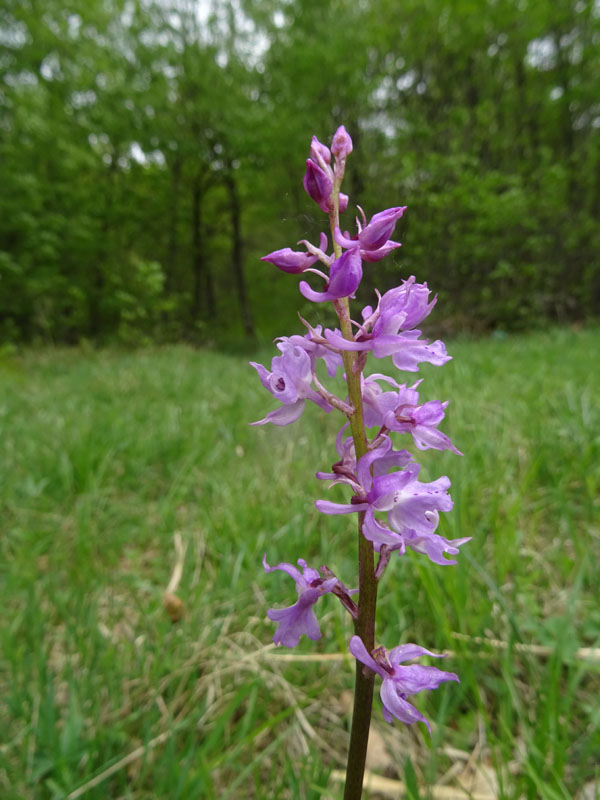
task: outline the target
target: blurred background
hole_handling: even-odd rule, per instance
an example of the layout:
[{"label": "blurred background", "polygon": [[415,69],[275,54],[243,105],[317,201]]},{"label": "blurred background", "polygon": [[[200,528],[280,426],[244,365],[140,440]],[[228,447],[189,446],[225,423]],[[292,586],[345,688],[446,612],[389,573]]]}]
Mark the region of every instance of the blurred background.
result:
[{"label": "blurred background", "polygon": [[0,338],[13,342],[216,341],[276,335],[294,319],[297,296],[294,280],[275,280],[273,267],[260,263],[259,256],[319,232],[324,220],[302,190],[303,165],[313,133],[325,140],[343,122],[356,143],[345,185],[352,201],[345,223],[353,227],[352,203],[360,202],[368,215],[388,206],[409,205],[398,232],[405,249],[368,273],[382,291],[395,283],[399,272],[428,281],[440,294],[439,319],[451,331],[515,330],[554,321],[585,320],[600,310],[600,9],[596,0],[374,0],[367,2],[304,0],[226,1],[192,0],[4,0],[0,13]]},{"label": "blurred background", "polygon": [[380,263],[367,265],[356,308],[412,274],[440,297],[427,325],[445,340],[453,359],[441,369],[422,365],[421,400],[450,400],[442,428],[465,455],[416,451],[423,481],[449,475],[454,508],[439,521],[446,538],[472,537],[455,566],[441,567],[413,552],[392,561],[381,584],[377,640],[388,648],[409,640],[450,656],[444,665],[462,680],[413,700],[432,723],[432,743],[423,726],[387,726],[375,699],[368,769],[376,777],[364,800],[597,800],[600,796],[600,611],[598,601],[600,526],[600,326],[600,3],[584,0],[3,0],[0,4],[0,547],[0,797],[4,800],[333,800],[341,795],[355,666],[346,655],[351,623],[332,595],[318,601],[323,640],[275,651],[267,608],[288,606],[296,597],[288,575],[264,575],[260,560],[327,564],[348,587],[356,584],[356,521],[317,513],[315,499],[347,500],[338,486],[325,496],[314,472],[330,470],[340,418],[309,407],[295,426],[248,427],[275,407],[247,360],[271,364],[274,336],[303,332],[297,311],[313,323],[328,322],[327,310],[303,301],[297,282],[259,257],[306,237],[316,242],[326,219],[301,188],[312,134],[327,144],[342,122],[355,140],[344,187],[351,199],[344,226],[353,230],[353,203],[369,216],[389,206],[409,206],[394,235],[404,246]]}]

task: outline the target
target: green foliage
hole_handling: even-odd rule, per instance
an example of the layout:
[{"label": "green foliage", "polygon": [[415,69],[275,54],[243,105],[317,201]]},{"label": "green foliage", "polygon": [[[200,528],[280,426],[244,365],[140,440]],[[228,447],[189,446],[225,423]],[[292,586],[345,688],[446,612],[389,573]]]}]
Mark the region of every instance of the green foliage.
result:
[{"label": "green foliage", "polygon": [[[189,338],[207,340],[217,331],[231,338],[277,335],[294,324],[299,295],[293,278],[283,279],[258,259],[266,252],[318,234],[323,220],[301,188],[304,159],[312,133],[324,139],[343,121],[356,142],[347,181],[352,198],[369,213],[400,203],[410,206],[399,229],[402,253],[367,270],[368,287],[384,290],[412,272],[440,292],[439,312],[450,330],[521,329],[549,320],[583,319],[598,315],[600,292],[600,131],[596,81],[600,70],[600,18],[595,0],[456,0],[373,0],[369,2],[297,0],[229,1],[204,4],[202,16],[185,0],[136,3],[123,0],[46,0],[42,8],[37,0],[6,0],[0,13],[3,49],[0,72],[0,336],[3,341],[50,340],[60,342]],[[131,263],[157,263],[165,279],[158,293],[130,286]]]},{"label": "green foliage", "polygon": [[[355,521],[318,514],[313,502],[325,488],[309,476],[333,462],[332,442],[340,420],[307,410],[301,423],[287,429],[248,427],[248,421],[264,416],[268,400],[247,360],[180,346],[126,352],[91,349],[87,354],[71,349],[0,353],[2,461],[0,479],[2,593],[0,795],[7,800],[63,798],[94,779],[84,798],[241,798],[303,800],[340,795],[328,776],[344,765],[350,708],[341,701],[354,682],[351,660],[287,661],[267,646],[274,630],[265,609],[290,603],[294,589],[285,575],[264,575],[259,562],[266,550],[272,563],[301,557],[331,566],[349,586],[354,576]],[[600,376],[589,364],[600,343],[599,330],[562,331],[449,343],[454,359],[442,369],[426,370],[427,397],[452,398],[444,428],[465,455],[418,453],[428,480],[449,474],[455,506],[440,524],[446,537],[473,536],[455,566],[442,569],[414,553],[392,560],[382,582],[378,612],[385,647],[412,640],[432,649],[455,651],[444,666],[459,673],[462,682],[414,699],[433,724],[433,747],[425,729],[386,726],[375,697],[374,726],[388,752],[385,777],[405,782],[410,797],[428,797],[427,788],[475,763],[498,788],[492,795],[507,800],[573,798],[597,779],[600,616],[597,602]],[[347,616],[332,596],[319,609],[324,638],[298,647],[307,658],[345,652],[351,631]],[[187,544],[178,594],[185,606],[181,620],[173,625],[161,602],[176,559],[174,533]],[[581,647],[596,648],[595,655],[581,656]],[[266,362],[273,348],[253,358]]]},{"label": "green foliage", "polygon": [[110,274],[111,284],[107,286],[105,311],[108,316],[115,316],[118,320],[116,327],[119,340],[125,343],[139,344],[155,334],[160,323],[160,314],[168,310],[168,302],[164,297],[163,292],[165,277],[160,264],[154,261],[145,261],[132,253],[127,264]]}]

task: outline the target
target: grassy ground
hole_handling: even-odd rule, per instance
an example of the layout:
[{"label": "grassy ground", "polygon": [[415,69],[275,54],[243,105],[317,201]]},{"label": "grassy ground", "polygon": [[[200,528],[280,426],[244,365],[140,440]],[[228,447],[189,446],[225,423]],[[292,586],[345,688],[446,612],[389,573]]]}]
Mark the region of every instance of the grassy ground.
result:
[{"label": "grassy ground", "polygon": [[[354,583],[355,520],[320,516],[312,502],[324,492],[313,472],[330,466],[338,420],[311,409],[289,429],[247,427],[274,406],[244,359],[179,347],[135,353],[51,351],[5,359],[1,367],[0,427],[2,440],[0,569],[2,600],[0,797],[15,798],[334,798],[341,794],[330,773],[343,767],[354,666],[343,656],[351,630],[333,596],[321,601],[321,642],[302,641],[292,660],[268,645],[274,628],[265,618],[266,607],[292,603],[292,582],[284,574],[264,575],[259,561],[265,551],[271,563],[301,557],[331,566],[348,586]],[[578,650],[600,645],[598,488],[600,481],[600,330],[562,331],[452,345],[454,360],[443,369],[424,368],[423,399],[452,399],[445,429],[465,455],[421,453],[427,478],[449,474],[456,508],[442,521],[441,532],[449,537],[472,535],[456,567],[441,568],[414,554],[392,562],[384,579],[379,610],[379,639],[389,647],[406,640],[455,653],[445,664],[462,679],[416,701],[434,723],[433,747],[423,729],[385,726],[377,699],[370,767],[391,781],[369,796],[401,796],[400,780],[410,797],[441,797],[440,789],[467,785],[474,794],[447,794],[443,797],[587,799],[598,779],[600,656]],[[183,574],[176,592],[184,604],[181,620],[172,624],[162,599],[178,558]]]}]

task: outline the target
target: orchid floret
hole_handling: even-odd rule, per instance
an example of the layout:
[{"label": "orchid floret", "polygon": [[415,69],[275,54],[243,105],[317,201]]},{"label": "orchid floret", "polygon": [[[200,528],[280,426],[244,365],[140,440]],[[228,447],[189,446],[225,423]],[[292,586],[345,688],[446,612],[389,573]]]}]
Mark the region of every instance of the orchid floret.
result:
[{"label": "orchid floret", "polygon": [[423,656],[442,658],[443,654],[435,654],[415,644],[405,644],[388,651],[379,647],[370,654],[359,636],[354,635],[350,640],[349,649],[354,657],[383,679],[380,694],[383,706],[383,715],[386,721],[391,724],[395,718],[406,724],[422,722],[426,725],[431,736],[431,726],[428,720],[413,706],[405,698],[423,691],[437,689],[442,682],[453,681],[460,682],[457,675],[431,666],[413,665],[405,666],[403,662]]},{"label": "orchid floret", "polygon": [[305,634],[309,639],[318,640],[321,636],[321,631],[312,606],[325,594],[333,592],[339,582],[336,576],[322,578],[319,570],[307,566],[305,559],[298,559],[299,569],[290,563],[284,562],[274,566],[269,566],[264,555],[263,560],[263,567],[267,573],[279,570],[284,571],[295,580],[298,597],[297,602],[287,608],[279,609],[269,609],[267,613],[268,619],[280,623],[273,637],[274,643],[289,647],[295,647],[298,643],[301,635]]}]

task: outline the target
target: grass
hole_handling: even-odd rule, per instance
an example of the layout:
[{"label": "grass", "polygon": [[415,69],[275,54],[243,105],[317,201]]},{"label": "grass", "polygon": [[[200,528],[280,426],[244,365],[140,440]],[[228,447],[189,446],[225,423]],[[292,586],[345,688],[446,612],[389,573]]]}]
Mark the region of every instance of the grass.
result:
[{"label": "grass", "polygon": [[[268,646],[273,631],[264,611],[292,602],[290,579],[281,573],[265,576],[259,562],[265,551],[271,563],[304,557],[311,563],[328,563],[348,586],[354,584],[354,520],[321,516],[312,503],[324,490],[313,474],[335,460],[331,442],[339,423],[312,408],[290,429],[247,427],[274,406],[243,358],[174,347],[133,353],[58,351],[29,352],[1,363],[0,425],[4,454],[0,475],[3,528],[0,559],[2,603],[0,795],[7,800],[35,798],[307,798],[339,796],[329,774],[343,768],[353,673],[351,661],[334,655],[345,652],[351,628],[332,596],[320,602],[321,642],[302,641],[297,651],[315,659],[291,660]],[[598,591],[600,448],[600,373],[593,359],[600,349],[600,330],[562,330],[452,345],[453,361],[442,369],[424,368],[423,399],[452,399],[445,428],[466,457],[430,452],[420,454],[427,480],[448,473],[456,508],[440,523],[445,536],[473,535],[455,567],[440,568],[413,554],[391,563],[381,587],[378,626],[381,643],[392,646],[406,640],[455,653],[445,666],[460,674],[462,684],[445,686],[416,702],[434,723],[433,747],[423,730],[383,724],[378,698],[374,709],[375,773],[404,784],[408,797],[435,797],[440,786],[470,786],[474,797],[569,799],[598,783],[600,658],[577,650],[600,646]],[[173,624],[161,601],[176,561],[175,532],[187,547],[177,594],[185,604],[180,621]],[[273,351],[256,357],[268,363]]]}]

